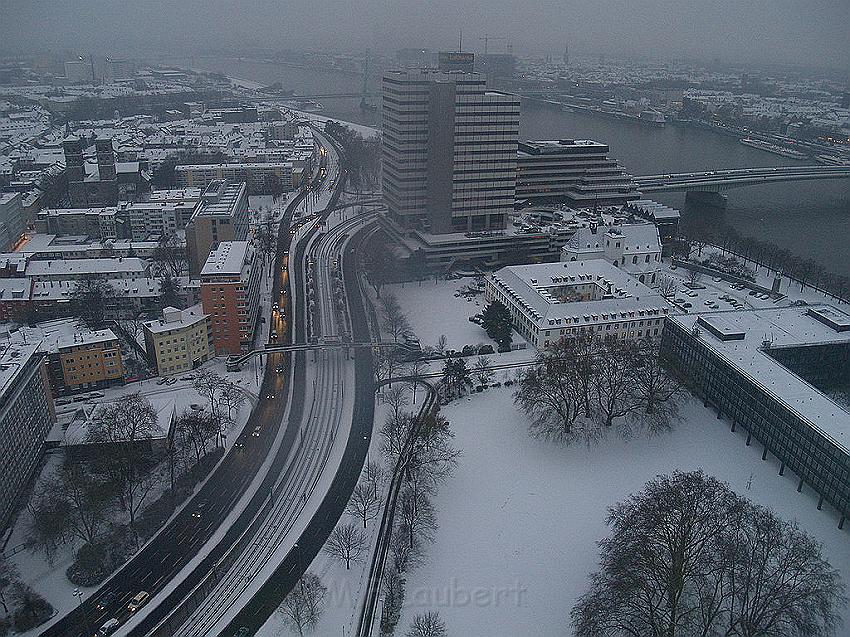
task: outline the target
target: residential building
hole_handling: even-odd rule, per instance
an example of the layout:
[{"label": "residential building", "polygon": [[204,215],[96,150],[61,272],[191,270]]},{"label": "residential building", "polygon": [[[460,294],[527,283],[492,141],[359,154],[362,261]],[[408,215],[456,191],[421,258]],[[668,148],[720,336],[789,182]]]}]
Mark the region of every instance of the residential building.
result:
[{"label": "residential building", "polygon": [[14,512],[19,505],[21,495],[27,492],[27,487],[38,467],[44,451],[44,441],[56,419],[44,362],[44,355],[39,350],[39,342],[27,344],[11,344],[3,349],[0,359],[0,447],[3,451],[0,455],[0,530],[7,527]]},{"label": "residential building", "polygon": [[22,207],[22,197],[21,193],[15,192],[10,193],[0,193],[0,252],[13,249],[20,240],[26,228],[25,220]]},{"label": "residential building", "polygon": [[502,229],[514,206],[519,116],[519,97],[487,89],[485,77],[481,74],[417,69],[387,72],[383,77],[383,107],[382,168],[383,194],[390,220],[403,228],[423,230],[434,234]]},{"label": "residential building", "polygon": [[119,215],[117,206],[110,207],[74,208],[54,208],[41,210],[37,216],[36,228],[39,232],[57,235],[90,236],[105,241],[129,237],[129,227]]},{"label": "residential building", "polygon": [[29,304],[32,285],[32,279],[25,277],[20,278],[0,278],[0,322],[5,322],[11,320]]},{"label": "residential building", "polygon": [[33,259],[28,262],[26,270],[26,276],[31,278],[35,283],[48,282],[60,282],[77,281],[94,276],[99,276],[110,281],[123,279],[135,282],[150,277],[150,266],[144,260],[134,257],[126,258],[118,257],[116,258],[80,259],[68,260],[41,260]]},{"label": "residential building", "polygon": [[518,144],[517,160],[516,197],[517,201],[544,202],[563,202],[575,207],[589,207],[597,205],[620,205],[639,196],[632,181],[632,176],[626,173],[617,161],[608,157],[609,145],[589,140],[566,139],[546,141],[525,141]]},{"label": "residential building", "polygon": [[753,437],[763,445],[762,460],[770,452],[780,460],[780,476],[788,467],[799,477],[798,491],[808,483],[820,497],[818,509],[826,499],[841,515],[840,528],[850,513],[850,418],[848,389],[850,383],[850,316],[831,305],[806,306],[719,312],[671,316],[665,323],[661,346],[661,357],[695,392],[731,422],[732,431],[741,426],[747,434],[747,445]]},{"label": "residential building", "polygon": [[197,276],[200,272],[210,253],[220,242],[231,241],[243,241],[247,238],[248,228],[248,202],[247,189],[244,182],[232,182],[218,180],[212,182],[207,186],[186,227],[187,252],[190,275]]},{"label": "residential building", "polygon": [[603,226],[597,227],[594,223],[588,228],[580,228],[563,248],[561,254],[561,261],[567,262],[584,261],[595,259],[602,259],[620,268],[641,282],[651,286],[655,285],[661,267],[661,244],[658,231],[655,225],[650,223]]},{"label": "residential building", "polygon": [[[66,394],[103,388],[111,385],[123,383],[124,369],[120,343],[112,329],[96,330],[78,329],[74,320],[61,319],[39,325],[41,329],[46,330],[42,347],[48,355],[48,366],[51,385],[56,394]],[[58,327],[59,334],[51,337],[51,324]]]},{"label": "residential building", "polygon": [[259,292],[261,264],[253,249],[247,241],[223,241],[210,254],[200,273],[203,311],[210,316],[213,344],[217,354],[237,354],[248,350],[252,347],[255,329],[259,314]]},{"label": "residential building", "polygon": [[171,307],[164,308],[161,319],[152,320],[143,324],[145,347],[150,363],[155,365],[159,376],[168,376],[191,370],[215,356],[210,320],[210,316],[204,312],[202,305],[198,304],[183,310]]},{"label": "residential building", "polygon": [[516,331],[535,347],[544,347],[560,339],[584,335],[632,339],[660,337],[664,318],[669,314],[670,309],[663,297],[622,270],[601,259],[585,261],[513,266],[504,267],[488,276],[485,283],[485,297],[487,301],[499,301],[509,309]]},{"label": "residential building", "polygon": [[182,164],[175,167],[177,185],[182,188],[192,187],[205,188],[216,181],[223,180],[246,183],[251,194],[270,194],[277,186],[284,191],[289,191],[299,187],[301,171],[296,171],[294,163],[290,161],[270,162],[248,162],[209,164]]}]

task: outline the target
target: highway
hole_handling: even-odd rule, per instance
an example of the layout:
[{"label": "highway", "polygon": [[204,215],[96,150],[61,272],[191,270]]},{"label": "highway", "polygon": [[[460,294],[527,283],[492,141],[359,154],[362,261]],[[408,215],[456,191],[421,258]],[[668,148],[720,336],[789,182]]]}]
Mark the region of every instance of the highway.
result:
[{"label": "highway", "polygon": [[[216,584],[210,589],[204,601],[175,634],[180,637],[197,637],[217,633],[221,622],[233,615],[250,599],[250,590],[256,581],[262,582],[265,570],[276,565],[295,544],[297,538],[292,532],[302,512],[312,504],[311,498],[325,470],[341,425],[352,418],[353,399],[353,362],[347,362],[347,353],[339,350],[320,351],[307,358],[307,395],[304,402],[309,406],[300,425],[298,440],[280,478],[271,491],[268,506],[264,507],[234,551],[239,552],[226,568],[219,568]],[[305,288],[297,287],[293,299],[317,299],[308,308],[306,315],[312,336],[327,341],[348,340],[348,314],[340,276],[340,251],[349,232],[361,225],[363,218],[357,217],[331,225],[331,211],[320,212],[319,224],[330,226],[326,232],[311,232],[296,240],[299,246],[304,242],[307,246],[289,266],[308,272]]]}]

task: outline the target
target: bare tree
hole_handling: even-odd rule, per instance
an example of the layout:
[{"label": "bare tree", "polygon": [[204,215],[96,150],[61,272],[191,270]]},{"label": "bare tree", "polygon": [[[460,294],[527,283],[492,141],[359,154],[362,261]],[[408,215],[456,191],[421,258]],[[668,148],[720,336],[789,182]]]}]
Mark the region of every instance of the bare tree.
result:
[{"label": "bare tree", "polygon": [[9,608],[7,604],[6,594],[19,579],[20,575],[16,565],[4,556],[0,556],[0,605],[2,605],[5,614],[9,614]]},{"label": "bare tree", "polygon": [[679,637],[724,635],[737,636],[833,635],[839,621],[839,608],[846,604],[844,587],[838,574],[821,555],[821,546],[795,526],[777,519],[773,513],[736,495],[727,485],[698,471],[689,473],[678,472],[649,481],[643,490],[611,508],[607,520],[613,534],[600,542],[600,571],[592,575],[590,588],[570,612],[578,637],[613,637],[623,635],[652,635]]},{"label": "bare tree", "polygon": [[634,366],[634,346],[629,342],[614,338],[610,338],[603,341],[595,361],[595,381],[594,386],[596,414],[599,423],[610,429],[616,419],[628,415],[634,411],[638,406],[632,395],[632,373]]},{"label": "bare tree", "polygon": [[409,480],[414,481],[421,481],[426,489],[432,490],[452,474],[458,463],[461,452],[452,446],[451,441],[454,436],[446,419],[433,413],[423,415],[416,437],[412,440],[410,454],[407,465]]},{"label": "bare tree", "polygon": [[238,410],[239,407],[245,402],[246,398],[245,392],[237,384],[223,380],[223,384],[219,391],[220,395],[220,401],[224,403],[227,408],[227,420],[233,423],[233,412]]},{"label": "bare tree", "polygon": [[348,503],[347,508],[348,513],[357,518],[363,522],[363,527],[366,528],[368,521],[373,519],[378,515],[379,509],[379,500],[375,492],[374,486],[367,481],[361,480],[356,486]]},{"label": "bare tree", "polygon": [[473,374],[480,385],[486,385],[492,380],[494,373],[492,369],[492,362],[490,358],[486,356],[479,356],[476,361],[473,367]]},{"label": "bare tree", "polygon": [[631,371],[632,394],[635,406],[632,417],[646,429],[651,432],[669,430],[679,417],[683,389],[679,382],[669,374],[662,364],[659,354],[659,344],[649,339],[645,339],[635,344],[633,364]]},{"label": "bare tree", "polygon": [[183,447],[190,446],[194,453],[196,463],[207,453],[207,445],[210,440],[217,437],[221,429],[221,419],[218,415],[202,410],[195,410],[190,409],[182,411],[175,424],[175,433],[183,442]]},{"label": "bare tree", "polygon": [[178,279],[184,275],[188,269],[188,259],[185,244],[176,234],[172,233],[161,238],[152,255],[152,270],[154,275],[158,277],[169,277],[173,279]]},{"label": "bare tree", "polygon": [[301,636],[315,629],[324,610],[325,598],[327,590],[318,576],[310,572],[306,572],[300,579],[285,598],[276,611],[286,627]]},{"label": "bare tree", "polygon": [[698,284],[702,277],[702,273],[695,269],[689,269],[687,275],[688,279],[688,283],[692,286]]},{"label": "bare tree", "polygon": [[410,627],[406,634],[407,637],[446,637],[447,633],[445,624],[440,617],[438,612],[429,612],[423,614],[419,614],[414,617]]},{"label": "bare tree", "polygon": [[82,324],[91,329],[101,329],[104,325],[109,314],[113,311],[117,298],[117,294],[114,288],[103,276],[96,274],[94,275],[86,276],[76,282],[70,296],[70,305],[73,315],[77,317]]},{"label": "bare tree", "polygon": [[667,299],[675,297],[678,291],[678,284],[676,279],[670,275],[662,274],[658,279],[658,289],[662,296]]},{"label": "bare tree", "polygon": [[348,523],[344,524],[338,524],[329,536],[324,546],[325,552],[330,556],[345,562],[348,571],[352,561],[357,561],[361,558],[366,546],[366,538],[364,533],[354,523]]},{"label": "bare tree", "polygon": [[436,516],[430,499],[424,488],[416,486],[417,482],[407,483],[401,494],[399,513],[399,532],[406,538],[410,548],[413,549],[417,540],[423,543],[429,543],[433,541],[434,533],[437,527]]},{"label": "bare tree", "polygon": [[408,413],[402,412],[397,419],[390,416],[386,419],[381,429],[382,443],[381,447],[382,453],[388,461],[393,464],[403,450],[412,429],[415,423],[415,419],[413,415]]},{"label": "bare tree", "polygon": [[416,359],[408,365],[408,375],[411,379],[409,385],[412,392],[412,403],[416,404],[416,394],[418,386],[424,377],[425,372],[427,369],[427,365],[424,360]]},{"label": "bare tree", "polygon": [[219,401],[224,390],[229,383],[219,375],[207,369],[202,369],[196,373],[192,381],[193,388],[202,396],[207,400],[211,412],[217,415],[219,412]]},{"label": "bare tree", "polygon": [[407,318],[403,312],[397,298],[392,294],[385,294],[380,300],[382,320],[382,327],[389,335],[393,337],[394,342],[398,342],[399,338],[406,332],[410,330],[410,324]]},{"label": "bare tree", "polygon": [[157,482],[157,477],[152,469],[155,462],[149,448],[150,440],[159,433],[157,413],[151,403],[136,393],[123,397],[121,401],[108,404],[97,411],[89,426],[87,441],[100,445],[100,451],[97,455],[96,468],[101,470],[117,491],[119,502],[128,514],[130,527],[137,541],[135,526],[136,517],[143,503]]},{"label": "bare tree", "polygon": [[397,385],[394,387],[384,388],[380,395],[380,401],[389,406],[391,411],[390,417],[394,419],[399,419],[403,409],[408,403],[405,386],[401,385]]},{"label": "bare tree", "polygon": [[575,439],[577,434],[574,425],[583,405],[580,380],[577,374],[573,373],[572,359],[562,355],[557,351],[544,351],[538,353],[535,365],[522,372],[519,378],[519,387],[514,396],[514,401],[530,416],[529,429],[533,436],[568,443]]},{"label": "bare tree", "polygon": [[445,352],[447,345],[447,339],[445,334],[441,334],[436,343],[434,348],[437,353],[441,355]]}]

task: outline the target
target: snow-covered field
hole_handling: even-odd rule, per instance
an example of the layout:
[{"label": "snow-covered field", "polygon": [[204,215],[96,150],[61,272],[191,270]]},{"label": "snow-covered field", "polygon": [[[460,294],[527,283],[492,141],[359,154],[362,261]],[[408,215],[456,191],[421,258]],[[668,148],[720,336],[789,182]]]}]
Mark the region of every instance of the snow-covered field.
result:
[{"label": "snow-covered field", "polygon": [[[595,446],[563,447],[532,439],[527,433],[525,416],[513,404],[511,389],[502,388],[465,398],[442,409],[456,434],[455,444],[464,451],[457,472],[440,490],[435,501],[440,528],[422,566],[409,573],[405,609],[397,634],[404,634],[413,615],[435,609],[444,618],[450,635],[569,635],[569,611],[588,585],[587,573],[597,568],[596,541],[608,533],[604,522],[607,508],[636,491],[656,474],[699,468],[728,482],[733,489],[758,503],[772,507],[785,519],[794,519],[823,543],[825,555],[850,584],[850,532],[837,530],[838,516],[826,506],[817,512],[817,497],[805,486],[801,495],[796,492],[797,478],[788,471],[780,478],[776,460],[761,461],[761,445],[745,446],[744,438],[695,400],[687,403],[684,420],[675,431],[661,436],[627,441],[614,438]],[[850,613],[844,617],[850,627]]]},{"label": "snow-covered field", "polygon": [[[386,285],[381,288],[382,295],[390,293],[396,296],[412,327],[423,347],[434,346],[441,335],[446,335],[447,349],[460,349],[465,345],[489,344],[495,346],[482,327],[467,320],[472,316],[482,311],[486,305],[483,294],[469,298],[455,295],[458,291],[474,281],[470,277],[454,280],[439,280],[427,279],[420,282],[409,282],[401,284]],[[523,342],[523,338],[514,332],[513,339],[515,344]]]}]

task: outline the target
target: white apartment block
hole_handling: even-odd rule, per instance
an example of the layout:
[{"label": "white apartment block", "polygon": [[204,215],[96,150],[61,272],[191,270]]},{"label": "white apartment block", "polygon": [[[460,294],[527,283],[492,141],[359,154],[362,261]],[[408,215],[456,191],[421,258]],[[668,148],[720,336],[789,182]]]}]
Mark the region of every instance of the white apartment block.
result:
[{"label": "white apartment block", "polygon": [[509,309],[515,330],[535,347],[545,347],[560,339],[586,335],[627,339],[658,338],[662,332],[664,318],[668,315],[670,308],[662,296],[620,269],[600,258],[587,261],[567,262],[505,267],[486,277],[485,296],[487,302],[497,300]]}]

